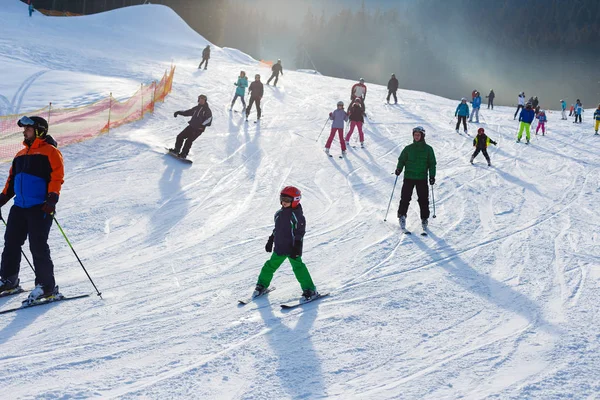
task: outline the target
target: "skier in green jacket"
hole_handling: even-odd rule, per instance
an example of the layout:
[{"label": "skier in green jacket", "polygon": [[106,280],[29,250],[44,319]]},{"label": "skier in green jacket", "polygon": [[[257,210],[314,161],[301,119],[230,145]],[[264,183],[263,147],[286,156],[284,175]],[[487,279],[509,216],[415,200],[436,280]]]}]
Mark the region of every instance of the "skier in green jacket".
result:
[{"label": "skier in green jacket", "polygon": [[401,228],[406,230],[406,217],[413,190],[416,186],[423,230],[426,230],[430,213],[428,196],[429,190],[427,183],[427,179],[429,174],[429,184],[434,186],[436,171],[436,160],[433,148],[425,143],[425,129],[420,126],[413,128],[413,143],[405,147],[399,157],[395,173],[398,177],[404,168],[404,179],[401,191],[401,198],[398,211],[398,216]]}]

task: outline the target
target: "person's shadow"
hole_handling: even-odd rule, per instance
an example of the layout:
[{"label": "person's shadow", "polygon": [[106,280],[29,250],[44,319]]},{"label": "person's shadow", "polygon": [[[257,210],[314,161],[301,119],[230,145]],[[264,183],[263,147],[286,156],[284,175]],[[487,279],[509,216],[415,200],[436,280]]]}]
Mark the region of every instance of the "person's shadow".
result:
[{"label": "person's shadow", "polygon": [[299,318],[294,328],[290,328],[282,321],[282,317],[275,316],[271,307],[263,307],[258,309],[265,325],[270,330],[265,335],[268,342],[277,360],[278,365],[275,372],[276,376],[280,379],[283,389],[287,392],[291,399],[315,399],[327,397],[321,369],[321,363],[316,353],[311,340],[311,328],[318,315],[318,301],[302,310]]},{"label": "person's shadow", "polygon": [[[20,310],[14,312],[15,317],[11,321],[10,323],[0,330],[0,345],[1,345],[9,341],[9,339],[18,334],[18,332],[33,324],[37,317],[38,317],[50,309],[49,308],[54,305],[51,304],[40,307],[35,307],[37,310],[28,309]],[[5,349],[0,357],[0,360],[14,356],[9,349]],[[5,309],[4,305],[8,304],[8,299],[10,299],[19,296],[8,296],[0,300],[1,309]],[[5,308],[19,307],[21,303],[10,302],[10,305]],[[2,317],[8,317],[3,315]]]}]

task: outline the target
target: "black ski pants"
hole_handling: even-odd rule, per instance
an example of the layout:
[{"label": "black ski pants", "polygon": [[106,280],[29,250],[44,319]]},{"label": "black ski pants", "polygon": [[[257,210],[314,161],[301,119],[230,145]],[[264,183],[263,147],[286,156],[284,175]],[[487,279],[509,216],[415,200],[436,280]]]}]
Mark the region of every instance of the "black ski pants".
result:
[{"label": "black ski pants", "polygon": [[55,288],[54,267],[50,254],[50,250],[47,242],[50,229],[54,217],[43,212],[40,205],[29,208],[23,208],[13,205],[10,211],[4,238],[5,239],[0,268],[0,277],[8,279],[15,283],[20,271],[21,251],[24,242],[28,237],[30,250],[33,257],[33,263],[36,277],[35,284],[42,284],[45,290],[51,290]]},{"label": "black ski pants", "polygon": [[579,119],[579,123],[583,123],[582,122],[581,114],[575,114],[575,122],[576,124]]},{"label": "black ski pants", "polygon": [[404,178],[403,185],[401,191],[401,198],[398,211],[398,217],[407,215],[408,208],[412,197],[413,188],[416,188],[420,210],[421,219],[428,219],[430,215],[428,193],[429,195],[429,187],[426,179],[424,180],[417,180]]},{"label": "black ski pants", "polygon": [[[204,132],[205,128],[196,129],[188,125],[177,137],[175,147],[175,152],[180,154],[183,157],[187,157],[188,154],[194,141]],[[183,144],[183,149],[181,148]]]},{"label": "black ski pants", "polygon": [[490,98],[488,100],[488,109],[490,109],[490,106],[493,111],[493,100],[494,99]]},{"label": "black ski pants", "polygon": [[387,100],[388,104],[390,100],[390,96],[394,95],[393,96],[394,98],[394,102],[397,103],[397,98],[396,91],[394,91],[388,90]]},{"label": "black ski pants", "polygon": [[273,72],[270,78],[268,79],[267,84],[268,85],[273,78],[275,79],[274,84],[276,87],[278,80],[279,73]]},{"label": "black ski pants", "polygon": [[209,59],[207,58],[203,58],[200,64],[199,65],[198,69],[200,69],[201,68],[203,64],[205,64],[205,68],[207,68],[208,62]]},{"label": "black ski pants", "polygon": [[471,158],[471,160],[475,159],[477,155],[481,152],[484,156],[488,163],[490,163],[490,158],[487,152],[487,149],[485,148],[476,148]]},{"label": "black ski pants", "polygon": [[249,104],[246,110],[246,117],[248,117],[251,111],[253,104],[256,103],[257,114],[257,118],[260,119],[261,115],[261,107],[260,105],[261,99],[257,97],[252,97],[251,95],[249,102]]},{"label": "black ski pants", "polygon": [[524,108],[524,106],[520,104],[519,104],[516,111],[514,115],[514,118],[512,119],[515,119],[520,110]]},{"label": "black ski pants", "polygon": [[463,126],[465,131],[467,131],[467,123],[466,116],[458,116],[457,124],[455,129],[458,130],[461,122],[462,120]]}]

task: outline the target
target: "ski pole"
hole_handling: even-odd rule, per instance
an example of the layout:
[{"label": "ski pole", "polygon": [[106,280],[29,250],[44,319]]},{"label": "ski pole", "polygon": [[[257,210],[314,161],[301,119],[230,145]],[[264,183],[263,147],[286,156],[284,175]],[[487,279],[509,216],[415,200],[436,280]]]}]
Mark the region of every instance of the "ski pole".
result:
[{"label": "ski pole", "polygon": [[452,124],[454,120],[456,117],[456,116],[452,118],[449,122],[449,124]]},{"label": "ski pole", "polygon": [[321,131],[316,140],[317,143],[319,139],[326,126],[329,121],[329,118],[328,118],[325,123]]},{"label": "ski pole", "polygon": [[398,175],[397,174],[393,187],[392,192],[390,198],[390,200],[387,209],[386,214],[384,218],[384,223],[387,219],[387,217],[392,200],[395,188],[397,183],[398,177]]},{"label": "ski pole", "polygon": [[[35,270],[31,263],[21,248],[21,253],[26,260],[29,265],[34,273],[35,275]],[[1,219],[5,226],[7,226],[7,224],[3,217],[3,216],[0,215],[0,219]]]},{"label": "ski pole", "polygon": [[432,196],[433,210],[433,216],[431,217],[436,218],[435,204],[435,200],[434,195],[433,184],[431,187]]},{"label": "ski pole", "polygon": [[101,297],[102,299],[101,294],[94,283],[84,266],[74,249],[63,230],[53,213],[53,218],[56,224],[61,232],[67,243],[75,255],[77,259],[93,286],[97,293],[97,295]]}]

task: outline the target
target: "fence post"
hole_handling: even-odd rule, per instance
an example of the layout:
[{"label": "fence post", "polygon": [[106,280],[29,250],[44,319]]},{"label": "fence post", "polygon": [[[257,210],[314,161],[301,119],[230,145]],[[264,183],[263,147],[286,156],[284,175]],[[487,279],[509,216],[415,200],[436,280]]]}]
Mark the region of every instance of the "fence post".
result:
[{"label": "fence post", "polygon": [[52,104],[53,103],[49,102],[48,120],[49,121],[47,121],[49,125],[50,122],[51,110]]},{"label": "fence post", "polygon": [[108,126],[107,133],[111,132],[110,131],[111,114],[112,98],[112,92],[110,92],[109,97],[109,105],[108,122]]}]

